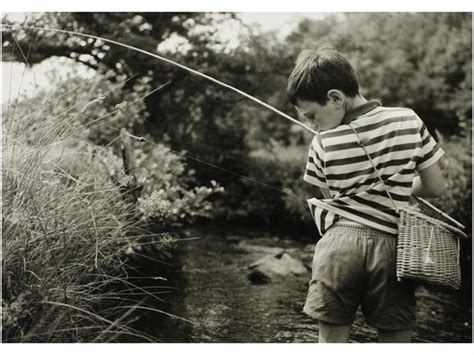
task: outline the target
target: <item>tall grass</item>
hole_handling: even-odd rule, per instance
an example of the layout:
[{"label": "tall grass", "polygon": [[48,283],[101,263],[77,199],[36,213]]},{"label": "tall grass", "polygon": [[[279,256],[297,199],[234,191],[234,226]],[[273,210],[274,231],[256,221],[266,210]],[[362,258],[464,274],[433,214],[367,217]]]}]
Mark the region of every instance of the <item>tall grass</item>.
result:
[{"label": "tall grass", "polygon": [[58,115],[50,115],[44,106],[3,110],[3,166],[2,197],[3,209],[2,302],[3,342],[75,342],[114,341],[124,334],[132,335],[144,341],[154,341],[150,337],[135,331],[128,326],[135,316],[134,310],[143,306],[127,298],[130,294],[155,297],[161,286],[155,286],[153,293],[127,279],[126,254],[130,247],[137,244],[141,230],[135,212],[135,206],[127,204],[109,175],[109,166],[117,159],[107,148],[89,144],[85,139],[88,132],[80,123],[79,117],[84,108],[94,104],[94,100]]}]

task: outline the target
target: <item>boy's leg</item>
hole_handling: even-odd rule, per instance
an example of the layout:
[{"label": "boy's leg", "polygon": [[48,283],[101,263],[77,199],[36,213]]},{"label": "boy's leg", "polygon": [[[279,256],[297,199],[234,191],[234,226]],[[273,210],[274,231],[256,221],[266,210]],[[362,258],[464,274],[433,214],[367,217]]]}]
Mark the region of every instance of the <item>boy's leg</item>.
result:
[{"label": "boy's leg", "polygon": [[366,247],[366,237],[360,233],[355,233],[352,226],[335,224],[323,237],[316,246],[313,258],[312,276],[303,312],[319,321],[319,342],[347,342],[349,337],[349,329],[353,321],[363,293]]},{"label": "boy's leg", "polygon": [[378,338],[380,343],[403,343],[411,341],[416,318],[416,310],[415,287],[413,282],[406,281],[398,282],[396,274],[396,254],[397,242],[395,238],[374,232],[371,238],[371,248],[367,258],[367,289],[362,301],[362,310],[366,317],[367,323],[378,330]]},{"label": "boy's leg", "polygon": [[349,340],[349,333],[351,325],[337,325],[319,321],[319,343],[347,343]]},{"label": "boy's leg", "polygon": [[379,343],[409,343],[412,341],[413,329],[401,330],[386,330],[378,329],[378,339]]}]

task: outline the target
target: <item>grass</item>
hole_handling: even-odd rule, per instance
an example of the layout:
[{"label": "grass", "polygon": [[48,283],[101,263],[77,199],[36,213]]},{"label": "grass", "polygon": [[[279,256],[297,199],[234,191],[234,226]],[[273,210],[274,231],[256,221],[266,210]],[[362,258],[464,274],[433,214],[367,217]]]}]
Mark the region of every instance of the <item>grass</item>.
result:
[{"label": "grass", "polygon": [[157,296],[168,288],[157,283],[153,286],[138,286],[129,278],[126,263],[128,249],[139,244],[139,235],[145,233],[140,227],[134,205],[125,202],[118,187],[112,181],[109,168],[117,158],[107,148],[86,143],[87,130],[80,122],[80,113],[98,101],[93,100],[58,115],[49,114],[44,105],[35,109],[30,106],[9,108],[3,114],[3,144],[2,207],[3,211],[2,258],[3,275],[2,286],[2,318],[3,326],[2,341],[8,342],[115,342],[124,335],[136,337],[139,341],[157,341],[151,337],[132,329],[130,325],[136,318],[135,310],[144,308],[146,298],[161,299]]}]

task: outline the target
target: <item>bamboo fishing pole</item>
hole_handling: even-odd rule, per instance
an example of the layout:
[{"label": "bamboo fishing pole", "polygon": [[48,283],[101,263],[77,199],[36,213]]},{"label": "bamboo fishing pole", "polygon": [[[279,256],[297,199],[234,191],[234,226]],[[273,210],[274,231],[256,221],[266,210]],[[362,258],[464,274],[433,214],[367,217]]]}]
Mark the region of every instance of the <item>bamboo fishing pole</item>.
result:
[{"label": "bamboo fishing pole", "polygon": [[69,30],[56,29],[33,26],[27,26],[2,24],[2,27],[31,29],[47,31],[52,31],[80,36],[99,40],[139,52],[170,64],[178,67],[208,80],[231,90],[267,108],[284,118],[300,126],[313,134],[317,134],[317,132],[311,128],[299,121],[268,104],[239,89],[198,71],[164,57],[144,50],[133,46],[109,39],[102,37]]}]

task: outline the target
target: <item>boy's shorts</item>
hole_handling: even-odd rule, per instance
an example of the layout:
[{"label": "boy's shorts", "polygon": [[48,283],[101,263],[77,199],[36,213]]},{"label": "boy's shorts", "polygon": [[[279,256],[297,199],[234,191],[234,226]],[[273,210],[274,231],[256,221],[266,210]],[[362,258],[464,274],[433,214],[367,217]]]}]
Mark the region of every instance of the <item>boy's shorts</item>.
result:
[{"label": "boy's shorts", "polygon": [[337,325],[350,325],[354,320],[356,311],[360,305],[369,325],[381,330],[401,330],[414,328],[415,324],[416,304],[414,292],[415,286],[411,281],[398,282],[396,276],[396,236],[372,229],[368,227],[348,222],[338,222],[331,227],[317,244],[314,252],[312,278],[309,284],[309,291],[303,311],[310,316],[321,321]]}]

